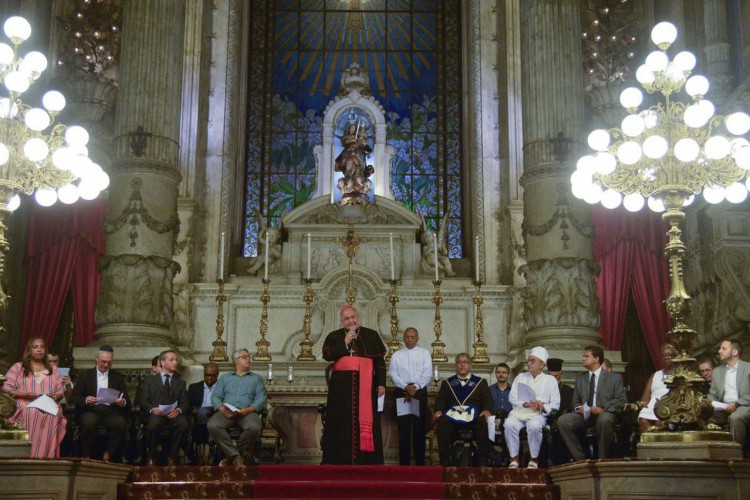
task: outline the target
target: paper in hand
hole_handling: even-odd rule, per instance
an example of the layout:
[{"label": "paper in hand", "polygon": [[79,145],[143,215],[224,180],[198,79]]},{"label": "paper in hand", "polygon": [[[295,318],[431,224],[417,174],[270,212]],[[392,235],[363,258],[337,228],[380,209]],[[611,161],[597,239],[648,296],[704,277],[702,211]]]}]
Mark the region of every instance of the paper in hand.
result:
[{"label": "paper in hand", "polygon": [[720,411],[722,411],[727,408],[728,405],[725,403],[717,401],[712,401],[711,403],[714,409]]},{"label": "paper in hand", "polygon": [[589,419],[591,412],[591,407],[586,403],[585,402],[582,408],[583,408],[583,416],[585,421],[587,421]]},{"label": "paper in hand", "polygon": [[111,388],[100,388],[97,393],[97,404],[111,405],[114,401],[120,398],[121,392],[115,389]]},{"label": "paper in hand", "polygon": [[231,411],[236,413],[240,411],[240,409],[228,403],[223,403],[223,407],[224,406]]},{"label": "paper in hand", "polygon": [[496,428],[495,424],[496,416],[492,415],[488,417],[487,416],[488,434],[489,440],[494,443],[496,436]]},{"label": "paper in hand", "polygon": [[377,411],[379,412],[383,412],[384,409],[385,395],[378,397],[378,402],[377,400],[378,406]]},{"label": "paper in hand", "polygon": [[533,388],[527,384],[521,383],[519,381],[518,388],[518,401],[527,402],[536,401],[537,397],[535,392]]},{"label": "paper in hand", "polygon": [[178,402],[176,400],[175,402],[169,405],[165,405],[161,404],[158,406],[161,411],[166,414],[168,414],[177,407]]},{"label": "paper in hand", "polygon": [[397,416],[409,415],[413,415],[419,417],[420,415],[419,401],[413,397],[409,402],[406,402],[405,398],[397,398],[396,401]]},{"label": "paper in hand", "polygon": [[54,399],[45,394],[43,394],[33,401],[26,406],[29,408],[36,408],[46,413],[53,415],[57,415],[59,408]]}]

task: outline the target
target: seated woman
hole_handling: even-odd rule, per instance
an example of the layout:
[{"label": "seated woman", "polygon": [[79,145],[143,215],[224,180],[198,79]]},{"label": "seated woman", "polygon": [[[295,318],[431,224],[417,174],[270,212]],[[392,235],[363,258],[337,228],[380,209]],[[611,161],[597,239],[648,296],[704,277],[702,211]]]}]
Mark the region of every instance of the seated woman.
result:
[{"label": "seated woman", "polygon": [[9,421],[19,423],[28,431],[31,443],[31,458],[55,458],[59,456],[59,449],[66,432],[66,420],[59,405],[57,414],[53,415],[36,408],[28,408],[29,404],[40,396],[45,394],[58,402],[64,397],[62,377],[59,371],[51,366],[47,359],[47,349],[44,340],[40,338],[32,338],[27,343],[22,361],[14,364],[5,375],[6,379],[2,390],[15,398],[17,410]]},{"label": "seated woman", "polygon": [[659,426],[661,423],[654,413],[656,401],[664,396],[669,392],[669,388],[664,384],[664,378],[674,373],[675,366],[671,360],[677,356],[676,349],[670,344],[664,344],[661,348],[661,354],[663,362],[663,368],[651,375],[647,383],[641,400],[637,404],[641,410],[638,417],[639,429],[641,433],[645,432],[652,426]]}]

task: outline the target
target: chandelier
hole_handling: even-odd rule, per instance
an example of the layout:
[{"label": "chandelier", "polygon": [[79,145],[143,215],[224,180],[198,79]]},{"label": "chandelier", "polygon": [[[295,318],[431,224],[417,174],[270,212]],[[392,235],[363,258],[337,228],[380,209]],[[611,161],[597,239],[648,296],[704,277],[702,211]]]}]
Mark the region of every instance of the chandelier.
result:
[{"label": "chandelier", "polygon": [[[704,76],[691,74],[697,60],[689,51],[678,52],[670,61],[668,50],[677,37],[677,30],[671,23],[661,22],[652,29],[651,38],[658,49],[651,52],[636,72],[636,79],[649,98],[637,87],[625,88],[620,95],[620,102],[627,112],[619,128],[594,130],[587,138],[593,152],[580,158],[571,179],[573,195],[591,204],[601,203],[604,207],[615,208],[622,203],[628,211],[638,211],[647,205],[654,212],[663,212],[662,218],[669,226],[666,250],[670,276],[670,294],[666,302],[667,312],[675,323],[667,336],[678,352],[675,374],[666,380],[671,392],[659,401],[656,408],[656,416],[666,424],[661,429],[680,430],[713,429],[707,421],[712,414],[712,407],[699,390],[703,382],[688,351],[696,332],[687,326],[692,304],[683,283],[683,264],[687,246],[682,242],[680,226],[684,220],[684,208],[700,193],[708,203],[741,202],[748,197],[750,161],[750,143],[743,137],[750,129],[750,116],[739,111],[725,116],[716,114],[714,105],[705,97],[710,83]],[[650,99],[651,107],[638,111],[645,98]],[[652,433],[645,433],[642,439],[658,441]]]},{"label": "chandelier", "polygon": [[[20,204],[20,194],[32,195],[41,206],[52,206],[58,199],[65,204],[75,203],[79,198],[92,200],[109,185],[109,178],[102,168],[88,159],[88,133],[82,126],[66,126],[54,121],[65,106],[65,98],[60,92],[52,90],[42,96],[42,107],[32,107],[22,102],[22,96],[39,78],[47,67],[47,58],[37,50],[19,56],[20,45],[31,36],[31,26],[23,17],[10,17],[4,24],[3,29],[11,44],[0,42],[0,103],[0,275],[4,267],[5,252],[10,248],[5,233],[6,229],[5,220]],[[5,309],[7,298],[0,285],[0,313]]]}]

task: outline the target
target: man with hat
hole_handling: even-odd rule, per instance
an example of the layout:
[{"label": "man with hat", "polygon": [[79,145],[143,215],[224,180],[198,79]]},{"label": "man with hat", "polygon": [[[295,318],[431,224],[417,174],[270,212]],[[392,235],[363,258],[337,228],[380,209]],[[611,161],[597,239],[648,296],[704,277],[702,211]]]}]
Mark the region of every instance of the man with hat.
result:
[{"label": "man with hat", "polygon": [[526,428],[528,439],[530,458],[528,468],[533,469],[538,468],[538,458],[542,442],[543,432],[549,414],[560,407],[560,395],[557,381],[553,376],[542,373],[548,359],[548,353],[545,348],[538,346],[531,349],[527,359],[528,371],[520,374],[515,378],[511,390],[510,399],[513,409],[506,420],[504,426],[505,437],[511,459],[509,468],[517,468],[519,464],[519,451],[520,447],[519,434],[522,429]]},{"label": "man with hat", "polygon": [[563,360],[559,358],[549,358],[547,362],[547,373],[555,378],[558,383],[560,395],[560,413],[564,413],[572,409],[572,402],[574,390],[573,388],[562,382],[563,374],[562,368],[563,364]]},{"label": "man with hat", "polygon": [[[107,446],[102,458],[106,461],[121,461],[121,455],[127,433],[127,415],[131,408],[123,375],[111,369],[114,356],[113,348],[108,345],[102,345],[98,350],[96,357],[96,366],[91,369],[84,371],[77,377],[71,400],[75,407],[81,427],[80,436],[81,456],[91,458],[92,445],[98,426],[103,425],[109,428]],[[120,396],[111,403],[103,403],[98,400],[100,389],[115,389]]]}]

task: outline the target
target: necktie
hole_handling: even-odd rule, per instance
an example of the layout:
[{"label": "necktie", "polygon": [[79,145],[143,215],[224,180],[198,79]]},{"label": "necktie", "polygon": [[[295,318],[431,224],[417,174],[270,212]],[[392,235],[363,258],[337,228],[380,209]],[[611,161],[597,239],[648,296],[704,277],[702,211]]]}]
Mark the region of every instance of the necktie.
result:
[{"label": "necktie", "polygon": [[467,383],[469,379],[470,378],[459,378],[462,384],[463,383]]},{"label": "necktie", "polygon": [[596,383],[596,378],[595,374],[592,373],[590,377],[587,404],[589,407],[593,406],[594,400],[595,391]]},{"label": "necktie", "polygon": [[160,404],[171,404],[170,397],[171,388],[170,381],[171,375],[165,375],[165,383],[164,381],[161,397]]}]

